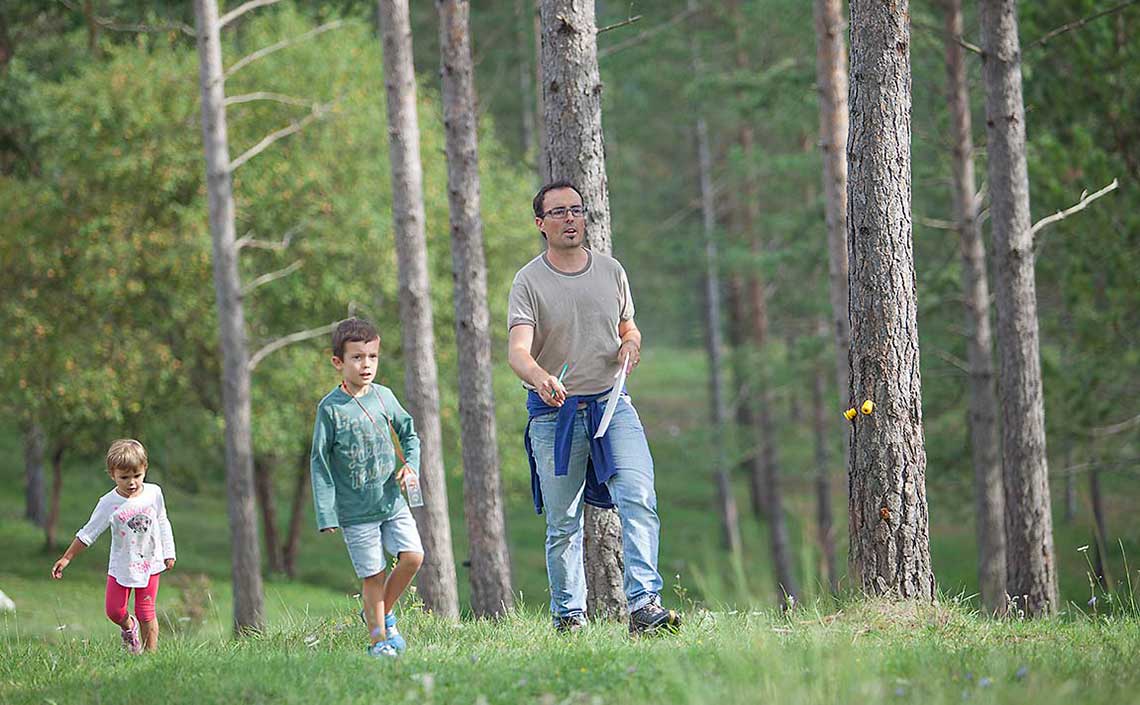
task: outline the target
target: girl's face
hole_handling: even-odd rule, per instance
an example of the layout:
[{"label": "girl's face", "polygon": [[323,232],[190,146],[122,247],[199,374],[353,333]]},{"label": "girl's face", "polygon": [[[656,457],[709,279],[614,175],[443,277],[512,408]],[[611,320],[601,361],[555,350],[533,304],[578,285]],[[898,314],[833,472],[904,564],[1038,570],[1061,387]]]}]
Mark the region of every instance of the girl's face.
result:
[{"label": "girl's face", "polygon": [[141,468],[116,468],[110,471],[110,475],[116,484],[116,491],[122,496],[128,498],[134,497],[141,493],[146,472],[146,467]]}]

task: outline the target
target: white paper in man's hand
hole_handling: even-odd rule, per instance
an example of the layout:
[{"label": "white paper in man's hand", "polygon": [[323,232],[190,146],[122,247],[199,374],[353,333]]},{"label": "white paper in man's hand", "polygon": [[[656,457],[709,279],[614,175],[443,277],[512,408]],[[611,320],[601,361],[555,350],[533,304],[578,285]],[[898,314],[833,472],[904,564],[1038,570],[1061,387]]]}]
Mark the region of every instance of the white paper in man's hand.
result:
[{"label": "white paper in man's hand", "polygon": [[615,382],[610,395],[601,421],[593,437],[596,439],[603,437],[611,421],[623,391],[629,360],[628,352],[623,361],[619,371],[615,377]]}]

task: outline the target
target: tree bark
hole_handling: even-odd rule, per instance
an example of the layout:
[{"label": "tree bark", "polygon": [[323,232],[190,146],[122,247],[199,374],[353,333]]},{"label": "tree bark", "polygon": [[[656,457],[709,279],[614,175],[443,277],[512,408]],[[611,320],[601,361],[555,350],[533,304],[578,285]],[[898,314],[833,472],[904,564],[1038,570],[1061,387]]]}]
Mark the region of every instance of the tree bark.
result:
[{"label": "tree bark", "polygon": [[1094,456],[1094,460],[1089,472],[1089,486],[1094,522],[1096,555],[1094,570],[1102,589],[1108,592],[1113,591],[1113,580],[1107,566],[1108,546],[1108,536],[1100,483],[1100,471],[1097,460]]},{"label": "tree bark", "polygon": [[[717,488],[718,513],[721,519],[723,544],[735,559],[743,558],[737,507],[730,479],[727,452],[727,436],[728,411],[723,386],[722,368],[723,348],[721,325],[718,261],[718,249],[716,237],[716,210],[712,171],[712,161],[707,124],[703,114],[697,113],[696,130],[703,233],[705,242],[705,336],[709,370],[710,415],[713,423],[712,450],[710,457],[715,458],[714,475]],[[690,46],[694,79],[699,82],[704,74],[697,37],[690,35]],[[696,0],[687,0],[690,13],[696,10]]]},{"label": "tree bark", "polygon": [[952,126],[953,196],[962,262],[962,281],[968,354],[970,389],[968,420],[973,462],[979,583],[982,603],[987,613],[1003,615],[1007,604],[1005,585],[1006,569],[1004,511],[997,414],[998,405],[994,385],[988,287],[984,247],[977,210],[970,108],[964,50],[955,38],[963,35],[962,0],[944,0],[945,38],[945,59],[948,83],[947,97]]},{"label": "tree bark", "polygon": [[66,448],[64,442],[58,442],[51,453],[52,471],[52,485],[48,513],[44,525],[45,545],[46,551],[53,551],[56,546],[56,531],[59,515],[63,480],[62,473],[62,462]]},{"label": "tree bark", "polygon": [[272,480],[273,459],[254,455],[254,483],[257,500],[261,513],[265,544],[265,549],[268,556],[268,570],[273,573],[284,573],[282,554],[277,527],[277,513]]},{"label": "tree bark", "polygon": [[1072,469],[1073,461],[1073,445],[1071,440],[1065,441],[1065,500],[1064,519],[1065,523],[1070,523],[1075,519],[1077,511],[1077,495],[1076,476]]},{"label": "tree bark", "polygon": [[[849,356],[851,333],[848,309],[849,293],[849,268],[847,246],[847,188],[848,92],[847,59],[844,38],[842,0],[814,0],[814,11],[817,45],[817,82],[820,94],[820,147],[822,152],[826,226],[828,234],[829,291],[832,314],[832,325],[835,344],[837,390],[841,406],[845,409],[850,405]],[[845,433],[844,454],[848,454],[848,440]]]},{"label": "tree bark", "polygon": [[533,15],[533,25],[535,68],[534,72],[535,80],[535,105],[536,171],[540,186],[551,181],[550,164],[546,154],[548,147],[544,102],[543,56],[542,27],[541,14],[536,2]]},{"label": "tree bark", "polygon": [[44,527],[46,519],[44,500],[44,459],[46,438],[43,427],[37,421],[31,421],[24,430],[25,490],[25,518],[37,527]]},{"label": "tree bark", "polygon": [[[611,253],[611,232],[601,108],[602,87],[597,61],[596,28],[593,3],[570,0],[540,0],[543,123],[546,147],[540,172],[550,180],[568,180],[577,186],[588,209],[586,230],[587,244],[592,250],[606,254]],[[620,523],[616,511],[586,507],[584,557],[588,593],[587,611],[594,618],[624,618],[627,608],[622,588],[623,582]]]},{"label": "tree bark", "polygon": [[478,167],[475,95],[469,32],[469,2],[465,0],[439,0],[443,111],[445,129],[457,347],[461,363],[458,367],[459,401],[464,479],[464,511],[468,533],[473,611],[476,617],[500,616],[512,608],[511,569],[506,536],[497,441],[491,355],[491,342]]},{"label": "tree bark", "polygon": [[987,156],[991,203],[991,220],[996,266],[997,339],[999,355],[998,393],[1000,398],[1007,549],[1007,591],[1028,616],[1050,615],[1059,607],[1048,482],[1045,431],[1026,152],[1026,132],[1021,75],[1016,0],[982,0],[980,4],[987,129]]},{"label": "tree bark", "polygon": [[925,488],[926,458],[923,439],[916,292],[912,245],[910,141],[911,137],[911,94],[909,10],[906,0],[887,4],[876,0],[851,0],[851,62],[848,209],[848,245],[851,328],[851,384],[857,404],[873,401],[872,414],[859,414],[853,423],[849,471],[850,570],[855,586],[868,594],[931,601],[935,598],[935,581],[930,562],[928,516]]},{"label": "tree bark", "polygon": [[213,253],[213,270],[223,367],[223,401],[225,424],[225,459],[227,490],[227,510],[231,533],[234,630],[236,634],[261,631],[264,626],[264,599],[253,484],[250,392],[250,374],[235,232],[235,212],[224,100],[224,81],[216,0],[194,0],[199,58],[202,125],[207,184],[209,219]]},{"label": "tree bark", "polygon": [[310,490],[310,455],[307,451],[299,456],[294,486],[294,490],[290,513],[288,535],[284,546],[282,559],[284,572],[291,579],[296,578],[296,562],[302,523],[304,519],[304,510]]},{"label": "tree bark", "polygon": [[[838,594],[838,573],[836,562],[831,495],[831,482],[829,468],[830,461],[828,449],[829,420],[828,406],[824,402],[826,384],[823,367],[817,367],[813,374],[812,398],[814,443],[816,466],[816,478],[817,530],[827,583],[832,594]],[[821,319],[820,325],[824,332],[827,326]]]},{"label": "tree bark", "polygon": [[423,191],[410,20],[407,0],[379,0],[392,174],[393,212],[399,281],[399,303],[405,362],[405,383],[408,410],[415,418],[421,443],[420,478],[426,504],[414,512],[423,542],[425,557],[418,584],[426,609],[448,619],[458,619],[457,581],[451,541],[448,502],[442,453],[439,408],[438,372],[436,368],[432,309],[427,261]]},{"label": "tree bark", "polygon": [[537,102],[534,98],[536,82],[531,71],[531,49],[534,45],[528,31],[534,24],[533,6],[525,0],[515,0],[515,9],[518,34],[517,39],[517,49],[519,53],[518,69],[521,122],[520,140],[521,144],[520,152],[527,160],[532,155],[537,143],[535,117],[535,113]]}]

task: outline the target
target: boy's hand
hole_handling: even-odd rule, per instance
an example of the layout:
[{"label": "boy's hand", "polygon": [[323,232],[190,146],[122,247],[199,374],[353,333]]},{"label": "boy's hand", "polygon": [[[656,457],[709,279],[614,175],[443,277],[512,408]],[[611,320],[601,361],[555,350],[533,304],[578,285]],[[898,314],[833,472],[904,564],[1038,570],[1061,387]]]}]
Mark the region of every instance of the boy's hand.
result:
[{"label": "boy's hand", "polygon": [[396,472],[396,477],[402,490],[406,491],[407,489],[405,484],[405,480],[409,474],[413,476],[417,474],[411,466],[405,464]]},{"label": "boy's hand", "polygon": [[70,564],[70,560],[66,558],[60,558],[54,565],[52,569],[52,575],[53,579],[62,579],[64,569]]},{"label": "boy's hand", "polygon": [[176,559],[170,558],[164,559],[165,568],[168,570],[172,569],[175,565]]},{"label": "boy's hand", "polygon": [[321,533],[329,533],[331,534],[336,533],[337,529],[336,527],[328,527],[330,528],[325,528],[320,530]]}]

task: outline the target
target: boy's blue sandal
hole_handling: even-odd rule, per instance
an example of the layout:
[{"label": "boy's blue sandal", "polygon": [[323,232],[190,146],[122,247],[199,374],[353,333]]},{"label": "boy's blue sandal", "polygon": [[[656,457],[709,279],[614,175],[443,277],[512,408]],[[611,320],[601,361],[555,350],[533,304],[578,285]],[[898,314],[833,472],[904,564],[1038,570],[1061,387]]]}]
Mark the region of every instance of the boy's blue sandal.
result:
[{"label": "boy's blue sandal", "polygon": [[371,645],[367,649],[367,653],[371,656],[378,658],[395,658],[400,655],[393,646],[387,641],[382,641]]},{"label": "boy's blue sandal", "polygon": [[[393,613],[389,612],[385,616],[386,643],[391,644],[399,654],[406,650],[406,641],[397,629],[397,619]],[[367,625],[367,621],[364,609],[360,610],[360,617],[363,623]]]}]

